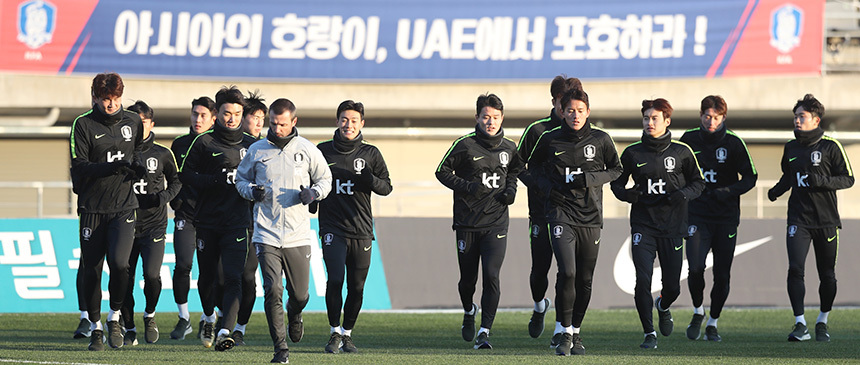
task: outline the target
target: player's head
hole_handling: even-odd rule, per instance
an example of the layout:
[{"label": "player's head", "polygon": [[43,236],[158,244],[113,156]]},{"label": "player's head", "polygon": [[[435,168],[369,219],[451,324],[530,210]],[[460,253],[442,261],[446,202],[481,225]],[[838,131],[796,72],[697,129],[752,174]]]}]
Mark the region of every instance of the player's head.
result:
[{"label": "player's head", "polygon": [[666,130],[671,123],[671,116],[673,109],[669,102],[665,99],[659,98],[652,100],[643,100],[641,111],[643,118],[643,132],[653,137],[658,137],[663,136],[666,132]]},{"label": "player's head", "polygon": [[216,115],[215,103],[212,99],[206,96],[201,96],[201,97],[193,100],[191,106],[192,106],[190,120],[192,129],[194,134],[199,134],[208,130],[212,127],[215,121],[215,113]]},{"label": "player's head", "polygon": [[364,107],[362,103],[351,100],[341,102],[337,109],[337,118],[336,125],[342,136],[349,140],[356,138],[359,134],[365,123],[364,116]]},{"label": "player's head", "polygon": [[154,114],[153,109],[147,105],[144,101],[139,100],[129,107],[128,110],[136,113],[140,116],[143,126],[144,132],[143,137],[144,139],[148,138],[154,126],[154,122],[153,118]]},{"label": "player's head", "polygon": [[249,96],[245,99],[246,103],[243,109],[242,127],[244,131],[252,136],[257,137],[261,135],[265,122],[265,117],[268,110],[267,106],[264,103],[265,99],[262,98],[259,90],[253,92],[249,91]]},{"label": "player's head", "polygon": [[111,115],[119,112],[122,108],[122,97],[124,89],[124,84],[119,74],[113,72],[109,73],[101,73],[95,76],[92,82],[91,88],[92,104],[105,114]]},{"label": "player's head", "polygon": [[804,131],[808,131],[813,130],[819,127],[821,119],[824,115],[825,109],[822,103],[815,98],[812,94],[806,94],[802,99],[798,100],[792,110],[794,114],[794,124],[795,130]]},{"label": "player's head", "polygon": [[243,109],[245,105],[245,98],[241,91],[234,85],[229,87],[224,86],[215,94],[216,117],[216,121],[226,128],[233,130],[238,129],[241,124]]},{"label": "player's head", "polygon": [[293,129],[297,122],[296,108],[295,104],[288,99],[284,98],[281,98],[274,101],[269,108],[269,117],[270,129],[269,133],[281,138],[289,136],[293,131]]},{"label": "player's head", "polygon": [[552,80],[550,89],[553,105],[557,114],[560,116],[563,111],[564,107],[561,103],[562,96],[572,89],[578,89],[582,90],[582,86],[581,82],[578,78],[568,77],[564,74],[562,74],[557,76]]},{"label": "player's head", "polygon": [[504,109],[503,104],[500,98],[494,94],[484,94],[479,96],[476,103],[476,120],[480,128],[489,135],[492,136],[496,135],[501,128],[504,116]]},{"label": "player's head", "polygon": [[701,128],[706,131],[712,133],[718,130],[722,127],[727,115],[727,105],[724,99],[718,95],[710,95],[701,100],[700,110]]},{"label": "player's head", "polygon": [[580,89],[571,89],[562,96],[560,103],[563,107],[561,115],[564,119],[568,126],[577,131],[584,127],[590,114],[590,108],[588,96],[586,92]]}]

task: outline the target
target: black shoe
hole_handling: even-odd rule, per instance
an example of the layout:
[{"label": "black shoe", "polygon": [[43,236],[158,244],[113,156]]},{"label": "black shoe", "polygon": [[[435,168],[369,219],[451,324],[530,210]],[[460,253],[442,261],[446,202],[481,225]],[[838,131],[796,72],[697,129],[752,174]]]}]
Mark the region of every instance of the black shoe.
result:
[{"label": "black shoe", "polygon": [[287,364],[289,363],[289,351],[288,349],[284,349],[275,353],[274,356],[270,362],[272,363]]},{"label": "black shoe", "polygon": [[231,335],[230,335],[233,340],[234,340],[234,344],[238,346],[247,344],[244,341],[244,336],[243,332],[239,331],[233,331]]},{"label": "black shoe", "polygon": [[828,328],[826,324],[822,322],[818,322],[815,327],[816,341],[821,342],[829,342],[830,340],[830,336],[828,332]]},{"label": "black shoe", "polygon": [[550,343],[550,347],[551,349],[555,349],[562,340],[563,336],[563,332],[558,332],[560,333],[555,333],[551,339]]},{"label": "black shoe", "polygon": [[462,331],[462,336],[465,341],[470,342],[474,340],[476,332],[475,323],[475,319],[477,312],[477,305],[473,303],[472,306],[472,310],[473,314],[464,314],[461,331]]},{"label": "black shoe", "polygon": [[534,311],[529,322],[528,327],[529,335],[533,338],[537,338],[541,335],[544,330],[545,326],[545,315],[548,311],[551,303],[548,298],[544,298],[543,301],[545,305],[545,309],[544,312],[540,312]]},{"label": "black shoe", "polygon": [[788,341],[793,342],[805,341],[810,339],[811,337],[809,333],[806,325],[798,322],[794,326],[793,330],[788,337]]},{"label": "black shoe", "polygon": [[662,297],[658,297],[658,298],[655,302],[655,306],[658,312],[660,333],[664,336],[669,336],[673,331],[674,326],[672,317],[671,313],[669,309],[662,310],[661,307]]},{"label": "black shoe", "polygon": [[704,319],[704,315],[696,314],[694,313],[690,323],[687,328],[686,333],[687,338],[692,340],[696,340],[700,337],[701,333],[701,325]]},{"label": "black shoe", "polygon": [[560,337],[560,341],[555,349],[555,353],[560,356],[569,356],[572,348],[572,335],[566,332],[559,333]]},{"label": "black shoe", "polygon": [[302,314],[298,313],[298,315],[290,316],[289,320],[288,331],[290,339],[293,343],[300,342],[303,337],[303,331],[304,333]]},{"label": "black shoe", "polygon": [[474,349],[492,349],[492,345],[490,343],[488,339],[489,335],[488,332],[482,332],[476,337],[475,342]]},{"label": "black shoe", "polygon": [[348,353],[357,353],[358,351],[352,340],[350,335],[346,335],[342,336],[342,351]]},{"label": "black shoe", "polygon": [[718,334],[717,327],[713,326],[706,326],[705,332],[704,339],[708,341],[721,342],[721,336]]},{"label": "black shoe", "polygon": [[79,324],[74,333],[73,339],[78,339],[87,338],[91,336],[91,322],[86,318],[82,318],[79,323]]},{"label": "black shoe", "polygon": [[336,332],[332,332],[330,339],[325,347],[325,353],[339,353],[343,343],[341,334]]},{"label": "black shoe", "polygon": [[214,323],[210,322],[204,322],[201,333],[200,337],[201,341],[205,348],[211,347],[215,341]]},{"label": "black shoe", "polygon": [[122,327],[118,321],[108,321],[107,324],[108,332],[107,339],[108,345],[112,348],[122,348],[124,341],[124,337],[122,331]]},{"label": "black shoe", "polygon": [[647,349],[656,349],[657,347],[657,339],[656,335],[652,334],[647,334],[644,341],[641,345],[640,343],[640,348]]},{"label": "black shoe", "polygon": [[582,339],[580,335],[576,333],[572,335],[572,342],[571,353],[575,355],[585,355],[585,348],[582,343]]},{"label": "black shoe", "polygon": [[145,333],[144,332],[146,342],[151,344],[157,342],[159,338],[159,331],[154,317],[144,317],[144,321]]},{"label": "black shoe", "polygon": [[105,351],[103,336],[103,330],[92,330],[90,337],[90,342],[88,346],[88,350],[93,351]]},{"label": "black shoe", "polygon": [[136,331],[126,331],[123,338],[123,345],[126,346],[136,346],[138,345],[138,341],[136,338]]},{"label": "black shoe", "polygon": [[170,333],[171,339],[184,340],[185,336],[193,332],[193,329],[189,321],[185,319],[180,317],[176,325],[174,330]]},{"label": "black shoe", "polygon": [[214,347],[216,351],[224,351],[232,349],[234,347],[235,343],[232,337],[228,334],[219,334],[215,342],[215,346]]},{"label": "black shoe", "polygon": [[204,323],[205,323],[204,320],[201,319],[198,324],[198,327],[197,338],[202,340]]}]

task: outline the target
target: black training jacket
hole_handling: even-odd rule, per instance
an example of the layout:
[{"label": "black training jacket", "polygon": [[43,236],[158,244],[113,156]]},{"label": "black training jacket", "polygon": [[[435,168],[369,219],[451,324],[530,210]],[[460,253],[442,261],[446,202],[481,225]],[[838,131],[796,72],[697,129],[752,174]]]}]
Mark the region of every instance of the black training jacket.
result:
[{"label": "black training jacket", "polygon": [[[538,120],[532,123],[525,129],[518,146],[517,151],[521,161],[527,162],[539,138],[544,132],[558,127],[564,123],[563,119],[559,116],[553,107],[549,116]],[[542,220],[545,219],[544,205],[545,201],[542,199],[540,194],[531,187],[528,187],[527,191],[529,212],[529,218]],[[531,170],[532,167],[530,163],[526,163],[526,169]]]},{"label": "black training jacket", "polygon": [[[169,148],[154,141],[154,133],[150,133],[149,137],[143,141],[143,147],[141,153],[141,162],[146,170],[144,176],[138,176],[133,185],[135,193],[138,197],[141,204],[137,211],[137,220],[135,226],[136,236],[147,234],[154,229],[167,229],[167,211],[166,204],[176,196],[182,187],[178,175],[178,168],[173,154]],[[143,205],[150,202],[155,206],[147,207]]]},{"label": "black training jacket", "polygon": [[[671,140],[671,134],[668,130],[661,138],[654,138],[643,133],[642,140],[629,145],[622,153],[621,160],[623,168],[621,176],[610,184],[613,193],[620,200],[629,202],[625,185],[632,176],[634,184],[633,188],[641,193],[636,202],[632,202],[630,217],[630,224],[633,231],[658,237],[673,238],[681,238],[687,235],[688,209],[688,202],[699,196],[705,185],[702,175],[693,152],[687,144]],[[677,190],[681,196],[674,199],[670,198]]]},{"label": "black training jacket", "polygon": [[[194,215],[197,198],[197,190],[192,186],[187,184],[183,184],[179,193],[170,203],[172,209],[174,209],[176,218],[192,220]],[[181,166],[184,160],[189,148],[197,135],[193,133],[193,127],[189,133],[176,137],[171,144],[171,150],[176,159],[177,166]]]},{"label": "black training jacket", "polygon": [[757,180],[757,173],[753,162],[746,145],[742,139],[724,125],[712,134],[701,128],[694,128],[686,131],[679,140],[690,146],[696,157],[705,182],[705,188],[700,196],[689,203],[689,217],[694,220],[724,224],[738,225],[740,214],[740,196],[753,188]]},{"label": "black training jacket", "polygon": [[385,196],[391,193],[392,187],[387,167],[382,155],[376,147],[363,141],[361,134],[351,141],[345,140],[337,131],[333,139],[321,142],[317,147],[325,157],[332,174],[332,189],[328,196],[319,203],[319,224],[320,232],[333,233],[343,237],[355,239],[373,239],[373,218],[371,206],[371,193]]},{"label": "black training jacket", "polygon": [[108,116],[95,107],[76,118],[72,125],[70,136],[71,162],[71,175],[74,192],[78,194],[78,213],[92,213],[107,214],[136,209],[138,204],[133,192],[132,185],[134,177],[132,173],[118,172],[111,163],[122,160],[132,164],[139,164],[139,155],[142,143],[143,127],[138,114],[124,109],[113,115]]}]

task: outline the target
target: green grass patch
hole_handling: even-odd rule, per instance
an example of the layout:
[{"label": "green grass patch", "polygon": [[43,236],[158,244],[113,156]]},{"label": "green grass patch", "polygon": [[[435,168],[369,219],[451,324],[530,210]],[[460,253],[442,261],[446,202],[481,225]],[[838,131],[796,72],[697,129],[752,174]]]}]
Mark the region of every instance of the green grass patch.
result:
[{"label": "green grass patch", "polygon": [[[330,335],[325,313],[304,313],[305,337],[299,344],[290,344],[290,361],[294,364],[324,364],[329,363],[372,364],[392,363],[409,364],[503,364],[531,364],[575,361],[579,363],[634,363],[657,362],[665,364],[714,363],[839,363],[860,362],[860,309],[835,309],[830,316],[831,343],[818,343],[813,340],[801,343],[789,343],[786,338],[792,327],[793,317],[789,309],[725,309],[718,325],[724,341],[720,343],[687,340],[684,332],[692,313],[688,308],[675,310],[676,331],[669,337],[658,336],[658,349],[644,350],[637,348],[643,338],[635,310],[591,310],[587,315],[582,334],[587,356],[558,358],[548,346],[554,325],[553,312],[547,318],[547,329],[539,339],[528,337],[527,328],[530,311],[502,311],[497,314],[491,336],[492,350],[475,350],[460,337],[461,313],[362,313],[353,335],[359,354],[325,354],[323,349]],[[33,361],[63,363],[186,364],[209,363],[268,363],[273,352],[264,313],[254,313],[245,336],[247,344],[223,353],[204,348],[192,333],[183,341],[170,340],[169,334],[176,322],[176,313],[159,313],[156,317],[162,337],[156,344],[146,344],[139,335],[140,345],[97,352],[87,351],[88,339],[76,340],[71,337],[79,318],[74,314],[0,314],[0,362]],[[816,312],[810,311],[806,314],[813,332]],[[195,332],[198,313],[192,315]],[[142,328],[142,319],[137,318],[137,326]]]}]

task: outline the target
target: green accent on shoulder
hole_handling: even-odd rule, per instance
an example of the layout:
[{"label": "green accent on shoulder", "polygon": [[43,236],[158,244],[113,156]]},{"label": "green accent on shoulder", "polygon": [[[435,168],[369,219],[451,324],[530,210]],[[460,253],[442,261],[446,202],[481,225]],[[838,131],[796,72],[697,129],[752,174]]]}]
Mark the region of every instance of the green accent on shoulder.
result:
[{"label": "green accent on shoulder", "polygon": [[171,149],[165,146],[160,143],[156,142],[154,142],[154,144],[166,149],[170,154],[171,157],[174,164],[174,166],[178,166],[175,156]]},{"label": "green accent on shoulder", "polygon": [[458,139],[454,141],[452,145],[446,153],[437,168],[436,172],[439,172],[441,169],[441,167],[444,162],[448,157],[453,149],[455,148],[458,143],[467,138],[469,138],[475,136],[475,132],[474,132],[467,134],[458,138]]},{"label": "green accent on shoulder", "polygon": [[531,160],[531,158],[537,147],[540,143],[544,135],[553,131],[557,130],[561,128],[561,126],[559,126],[552,129],[543,132],[539,137],[532,148],[532,150],[529,154],[528,160]]},{"label": "green accent on shoulder", "polygon": [[325,140],[318,143],[317,146],[318,146],[324,143],[331,142],[334,140],[332,139],[327,139],[329,140]]},{"label": "green accent on shoulder", "polygon": [[744,140],[738,135],[732,131],[727,129],[727,133],[732,136],[736,137],[740,141],[743,146],[750,163],[751,168],[754,175],[757,175],[757,171],[754,163],[747,146]]},{"label": "green accent on shoulder", "polygon": [[181,135],[180,135],[174,138],[174,141],[180,138],[184,137],[188,135],[190,135],[190,133],[186,133]]},{"label": "green accent on shoulder", "polygon": [[516,142],[512,139],[506,136],[503,137],[503,138],[512,142],[516,144]]},{"label": "green accent on shoulder", "polygon": [[672,143],[675,143],[686,147],[694,157],[693,160],[696,164],[696,169],[699,173],[701,178],[704,179],[704,178],[701,167],[699,166],[697,158],[695,158],[695,153],[689,145],[683,142],[674,140],[671,140]]},{"label": "green accent on shoulder", "polygon": [[537,125],[541,123],[547,122],[551,120],[551,116],[549,116],[535,121],[528,125],[525,129],[520,140],[520,144],[518,145],[517,150],[518,151],[521,149],[523,141],[525,141],[525,137],[533,126]]},{"label": "green accent on shoulder", "polygon": [[823,136],[822,139],[828,140],[834,142],[838,147],[842,155],[843,159],[845,162],[847,170],[848,170],[849,176],[853,176],[853,170],[851,167],[851,165],[847,155],[843,147],[839,141],[834,138],[827,136]]},{"label": "green accent on shoulder", "polygon": [[79,118],[86,116],[92,113],[92,109],[75,118],[72,125],[70,135],[70,141],[71,157],[72,159],[77,158],[75,150],[75,138],[74,133],[76,122],[77,122]]},{"label": "green accent on shoulder", "polygon": [[698,131],[702,128],[700,127],[694,127],[696,128],[692,128],[685,131],[685,133],[688,132],[693,132]]},{"label": "green accent on shoulder", "polygon": [[184,168],[185,161],[186,161],[191,149],[199,138],[203,136],[213,132],[213,130],[211,129],[197,135],[189,146],[188,149],[184,155],[183,161],[179,168],[179,171],[182,172]]}]

